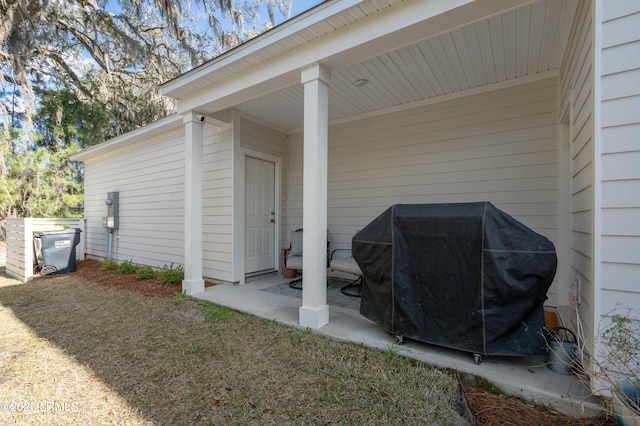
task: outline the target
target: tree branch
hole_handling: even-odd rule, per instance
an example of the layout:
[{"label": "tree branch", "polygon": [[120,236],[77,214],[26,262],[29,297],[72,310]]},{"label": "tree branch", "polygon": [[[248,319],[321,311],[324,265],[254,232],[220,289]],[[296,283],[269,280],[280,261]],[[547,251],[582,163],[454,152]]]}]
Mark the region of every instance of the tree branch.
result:
[{"label": "tree branch", "polygon": [[41,48],[41,52],[46,53],[46,56],[50,58],[63,68],[68,75],[74,82],[77,88],[86,96],[90,98],[92,97],[92,93],[83,83],[78,75],[69,66],[64,59],[54,52],[43,48]]},{"label": "tree branch", "polygon": [[99,55],[97,54],[95,49],[91,46],[87,40],[89,37],[79,31],[63,20],[59,18],[58,23],[72,34],[82,45],[88,52],[100,67],[104,70],[108,72],[109,70],[107,64],[106,65],[99,56],[104,56],[103,51],[98,51]]}]

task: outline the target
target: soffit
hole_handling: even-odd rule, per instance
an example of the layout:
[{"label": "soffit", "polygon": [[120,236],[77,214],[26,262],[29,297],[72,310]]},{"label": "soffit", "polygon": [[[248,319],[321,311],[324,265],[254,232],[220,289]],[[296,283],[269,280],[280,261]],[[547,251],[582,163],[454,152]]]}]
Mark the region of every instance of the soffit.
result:
[{"label": "soffit", "polygon": [[206,63],[162,85],[163,94],[178,99],[183,96],[221,81],[235,74],[260,65],[294,49],[325,36],[381,10],[403,0],[333,0],[323,2],[310,10],[274,28]]},{"label": "soffit", "polygon": [[[567,42],[577,0],[541,0],[492,17],[368,59],[361,62],[333,70],[329,101],[329,119],[334,120],[454,93],[559,69]],[[245,113],[285,129],[299,129],[303,123],[303,87],[297,84],[240,104],[235,107]],[[287,39],[289,43],[302,44],[349,23],[342,15],[339,20],[328,22],[321,29],[315,26],[300,34],[300,38]],[[260,53],[253,61],[266,60],[272,54],[279,54],[282,46],[274,46],[272,50]],[[373,12],[354,8],[349,19],[357,20],[360,15]],[[357,88],[352,82],[365,78],[370,84]],[[385,0],[381,7],[391,3]]]}]

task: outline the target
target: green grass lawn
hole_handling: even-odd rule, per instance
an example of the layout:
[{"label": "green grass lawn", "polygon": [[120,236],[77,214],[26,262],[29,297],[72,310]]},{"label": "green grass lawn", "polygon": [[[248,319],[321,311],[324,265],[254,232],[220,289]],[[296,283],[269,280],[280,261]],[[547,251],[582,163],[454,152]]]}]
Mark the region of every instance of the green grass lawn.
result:
[{"label": "green grass lawn", "polygon": [[456,378],[451,374],[399,356],[392,350],[378,351],[316,335],[307,330],[299,330],[189,299],[145,296],[131,291],[102,286],[69,275],[50,278],[23,285],[0,275],[0,404],[0,423],[47,424],[266,424],[405,424],[426,425],[465,424],[458,412],[460,397]]}]

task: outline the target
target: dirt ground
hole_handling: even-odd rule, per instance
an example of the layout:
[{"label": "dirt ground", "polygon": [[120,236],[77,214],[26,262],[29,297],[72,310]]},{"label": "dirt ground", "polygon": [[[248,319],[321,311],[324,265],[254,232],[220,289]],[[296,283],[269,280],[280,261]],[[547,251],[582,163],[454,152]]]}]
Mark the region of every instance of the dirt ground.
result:
[{"label": "dirt ground", "polygon": [[[481,426],[516,425],[522,426],[537,425],[548,425],[561,426],[566,425],[599,426],[612,426],[616,424],[615,420],[604,415],[595,419],[579,419],[559,414],[542,407],[536,407],[528,404],[518,399],[502,395],[498,395],[476,387],[463,386],[464,398],[475,423]],[[161,284],[157,279],[141,280],[136,280],[134,274],[121,274],[116,271],[100,271],[100,262],[91,260],[77,262],[77,271],[72,275],[105,286],[132,290],[147,296],[170,297],[181,291],[181,284],[167,285]],[[51,279],[49,277],[35,277],[36,281]]]}]

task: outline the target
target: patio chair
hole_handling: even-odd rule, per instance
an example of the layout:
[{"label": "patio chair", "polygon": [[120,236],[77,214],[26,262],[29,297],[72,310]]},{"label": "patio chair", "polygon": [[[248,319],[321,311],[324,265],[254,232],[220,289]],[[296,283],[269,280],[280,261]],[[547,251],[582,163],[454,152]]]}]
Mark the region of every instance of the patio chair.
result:
[{"label": "patio chair", "polygon": [[[297,273],[303,269],[303,229],[298,229],[290,233],[290,247],[283,250],[283,263],[282,261],[283,276],[287,278],[292,278],[297,276]],[[302,290],[302,276],[288,283],[291,288]],[[327,267],[329,263],[328,248],[328,231],[327,234]]]},{"label": "patio chair", "polygon": [[[303,266],[303,258],[302,254],[303,244],[303,229],[298,229],[290,233],[290,244],[289,248],[283,250],[283,259],[282,272],[284,277],[293,277],[297,276],[298,272],[302,270]],[[291,288],[300,289],[302,288],[302,276],[292,281],[289,284]]]},{"label": "patio chair", "polygon": [[359,266],[353,257],[333,257],[337,252],[346,251],[351,253],[351,249],[336,249],[331,252],[329,264],[329,268],[333,271],[337,271],[358,277],[341,288],[341,291],[344,295],[352,297],[361,297],[363,274]]}]

